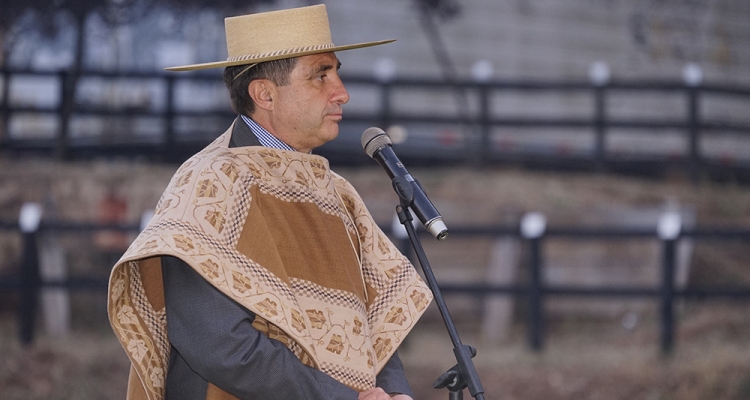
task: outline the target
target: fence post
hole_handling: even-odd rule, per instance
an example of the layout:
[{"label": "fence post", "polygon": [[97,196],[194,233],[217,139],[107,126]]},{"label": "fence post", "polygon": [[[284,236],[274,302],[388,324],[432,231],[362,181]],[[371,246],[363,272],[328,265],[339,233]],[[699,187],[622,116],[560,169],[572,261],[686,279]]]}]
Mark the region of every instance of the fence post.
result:
[{"label": "fence post", "polygon": [[175,79],[174,75],[170,74],[164,77],[166,81],[166,91],[165,128],[163,142],[164,150],[161,155],[169,161],[174,161],[175,154],[174,147],[175,142],[174,125],[174,109],[175,111],[174,103],[175,97],[174,93]]},{"label": "fence post", "polygon": [[7,68],[3,68],[2,71],[3,82],[2,95],[2,103],[0,103],[0,112],[2,120],[2,125],[0,125],[0,151],[8,147],[10,143],[9,136],[9,129],[10,125],[9,121],[10,115],[10,72]]},{"label": "fence post", "polygon": [[689,138],[689,151],[690,151],[688,163],[689,167],[689,174],[693,183],[698,183],[700,171],[701,158],[700,149],[700,122],[699,99],[699,87],[702,81],[703,76],[701,68],[697,65],[692,63],[686,65],[683,70],[683,79],[686,85],[687,103],[688,110],[687,119],[687,131]]},{"label": "fence post", "polygon": [[58,160],[64,160],[68,158],[69,154],[69,123],[75,108],[75,85],[73,81],[76,78],[72,75],[77,72],[73,72],[63,70],[58,73],[61,84],[60,100],[60,104],[58,108],[59,116],[59,122],[57,142],[55,150],[55,154]]},{"label": "fence post", "polygon": [[480,107],[480,141],[479,156],[478,158],[480,166],[487,165],[490,160],[492,150],[490,137],[489,108],[489,90],[486,82],[479,85]]},{"label": "fence post", "polygon": [[19,227],[23,237],[23,251],[20,274],[20,286],[18,312],[19,336],[22,344],[29,345],[33,341],[34,333],[35,317],[41,283],[37,246],[37,234],[41,220],[42,208],[39,203],[24,203],[19,216]]},{"label": "fence post", "polygon": [[606,126],[606,88],[610,79],[610,70],[608,65],[603,62],[594,62],[589,69],[589,78],[591,83],[594,87],[594,122],[595,144],[595,157],[597,169],[602,170],[604,167],[606,148],[605,144]]},{"label": "fence post", "polygon": [[529,298],[529,339],[532,350],[541,350],[543,346],[544,328],[544,286],[542,268],[541,242],[546,228],[546,219],[543,214],[535,212],[525,214],[522,218],[520,228],[522,237],[529,241],[530,249],[530,275]]},{"label": "fence post", "polygon": [[675,283],[675,259],[676,243],[680,234],[682,223],[680,214],[677,212],[666,212],[660,217],[657,227],[657,232],[658,236],[663,242],[663,258],[661,292],[661,315],[662,319],[661,344],[661,349],[664,354],[668,354],[672,352],[674,345],[674,332],[675,328],[674,317]]},{"label": "fence post", "polygon": [[380,122],[382,129],[387,131],[391,123],[391,102],[392,82],[396,74],[396,64],[391,58],[381,58],[373,65],[373,73],[380,86]]},{"label": "fence post", "polygon": [[490,161],[492,155],[491,138],[490,113],[490,91],[489,84],[494,74],[494,67],[488,60],[478,60],[472,67],[471,72],[473,80],[478,84],[479,96],[479,121],[480,135],[478,143],[474,144],[479,146],[476,154],[471,154],[474,152],[466,152],[468,156],[473,158],[472,162],[477,160],[480,166],[485,165]]}]

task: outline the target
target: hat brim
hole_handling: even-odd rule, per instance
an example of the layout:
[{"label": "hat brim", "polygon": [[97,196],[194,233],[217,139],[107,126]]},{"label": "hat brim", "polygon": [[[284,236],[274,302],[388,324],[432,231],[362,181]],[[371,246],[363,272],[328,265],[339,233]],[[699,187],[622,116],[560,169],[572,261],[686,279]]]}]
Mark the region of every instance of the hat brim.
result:
[{"label": "hat brim", "polygon": [[264,57],[248,58],[242,60],[213,62],[187,65],[183,66],[168,67],[164,70],[173,71],[188,71],[235,66],[257,63],[315,54],[341,51],[375,46],[395,42],[396,39],[385,40],[346,45],[330,47],[322,49],[296,52]]}]

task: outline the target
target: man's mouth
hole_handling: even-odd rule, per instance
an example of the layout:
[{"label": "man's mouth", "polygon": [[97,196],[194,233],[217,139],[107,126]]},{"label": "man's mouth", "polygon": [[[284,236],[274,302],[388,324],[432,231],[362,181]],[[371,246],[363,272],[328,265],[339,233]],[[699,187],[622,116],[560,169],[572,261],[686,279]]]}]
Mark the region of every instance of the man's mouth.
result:
[{"label": "man's mouth", "polygon": [[341,112],[337,113],[330,113],[326,115],[331,118],[337,120],[342,120],[343,116]]}]

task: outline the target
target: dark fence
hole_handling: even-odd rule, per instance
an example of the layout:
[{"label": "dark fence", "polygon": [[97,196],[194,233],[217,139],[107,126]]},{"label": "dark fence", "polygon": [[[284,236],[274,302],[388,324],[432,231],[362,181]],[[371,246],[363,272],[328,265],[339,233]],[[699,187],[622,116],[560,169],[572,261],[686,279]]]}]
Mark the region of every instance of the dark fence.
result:
[{"label": "dark fence", "polygon": [[[509,236],[521,238],[529,244],[528,260],[523,264],[528,266],[528,281],[512,285],[464,284],[441,283],[441,292],[473,296],[484,296],[502,294],[528,299],[528,340],[532,349],[539,350],[543,348],[545,319],[544,303],[547,298],[558,296],[593,298],[607,297],[614,298],[652,298],[660,303],[661,347],[663,352],[668,353],[673,349],[676,325],[674,312],[675,302],[680,299],[704,300],[709,299],[735,299],[745,302],[750,300],[750,285],[677,288],[675,284],[675,265],[677,244],[682,239],[714,240],[718,241],[739,240],[750,241],[750,229],[741,228],[735,229],[705,227],[685,230],[658,227],[654,229],[617,228],[606,227],[590,228],[560,227],[547,229],[543,227],[534,233],[510,226],[472,227],[451,227],[451,236]],[[545,262],[542,256],[545,239],[566,238],[582,240],[609,239],[659,239],[662,244],[661,280],[659,286],[620,286],[612,285],[597,287],[591,286],[547,285],[542,278]]]},{"label": "dark fence", "polygon": [[140,227],[136,225],[114,224],[96,224],[55,221],[40,221],[37,226],[25,227],[5,222],[0,224],[0,230],[16,232],[22,236],[22,252],[15,273],[5,277],[0,277],[0,291],[15,291],[18,295],[18,305],[17,316],[20,341],[25,344],[29,344],[33,341],[38,307],[39,295],[42,288],[64,288],[74,291],[106,291],[107,281],[99,277],[81,276],[70,276],[63,280],[49,280],[43,279],[40,271],[39,248],[38,237],[44,233],[60,234],[81,233],[90,233],[104,231],[138,232]]},{"label": "dark fence", "polygon": [[[655,229],[591,228],[546,228],[544,221],[539,222],[538,218],[524,218],[519,226],[455,226],[451,228],[451,237],[495,237],[510,236],[526,242],[528,246],[528,259],[521,263],[529,268],[526,281],[507,285],[496,285],[483,283],[457,284],[446,282],[440,283],[440,290],[446,294],[479,297],[502,295],[527,300],[529,307],[527,316],[529,345],[534,351],[543,349],[546,316],[545,301],[549,298],[560,296],[574,296],[588,298],[649,298],[660,303],[661,347],[664,353],[672,352],[677,321],[674,312],[675,302],[681,299],[701,300],[723,298],[747,302],[750,298],[750,285],[678,288],[675,284],[675,255],[677,242],[684,239],[728,241],[735,240],[750,242],[750,229],[742,228],[735,229],[703,227],[682,231],[679,219],[662,218]],[[542,279],[546,261],[542,258],[544,241],[551,238],[572,238],[580,240],[609,239],[613,240],[639,238],[660,240],[662,244],[661,283],[655,286],[574,286],[550,285]],[[23,253],[14,277],[0,279],[0,291],[14,291],[19,294],[18,312],[19,338],[25,344],[32,343],[38,296],[41,289],[47,287],[63,287],[73,291],[84,290],[105,291],[107,286],[106,280],[88,278],[84,276],[72,277],[58,281],[46,281],[41,278],[36,237],[43,232],[61,233],[107,231],[136,232],[141,228],[134,225],[103,225],[52,221],[39,223],[31,228],[22,228],[10,223],[0,223],[0,230],[16,231],[23,235]],[[408,254],[408,241],[396,241]]]},{"label": "dark fence", "polygon": [[[333,164],[363,164],[369,162],[361,150],[358,137],[366,127],[402,125],[415,134],[398,146],[400,155],[411,162],[469,163],[482,165],[510,162],[547,167],[653,170],[680,168],[695,178],[703,172],[730,171],[745,173],[750,170],[750,155],[734,152],[750,141],[750,87],[690,82],[645,80],[631,81],[583,81],[493,80],[485,82],[466,80],[447,82],[437,79],[394,79],[385,81],[363,76],[344,76],[350,91],[370,100],[366,106],[347,108],[340,138],[320,148],[319,153],[329,158]],[[230,123],[233,117],[218,74],[111,73],[90,72],[74,75],[66,71],[48,72],[0,69],[3,83],[0,110],[2,119],[0,149],[11,155],[34,152],[68,158],[115,156],[148,158],[173,162],[182,161],[204,146]],[[498,96],[540,96],[579,98],[577,111],[562,109],[552,113],[534,113],[532,117],[506,110]],[[613,131],[621,135],[644,133],[655,136],[679,135],[680,149],[654,153],[648,144],[630,151],[612,148]],[[682,105],[666,107],[657,100],[653,108],[665,108],[664,112],[622,116],[623,105],[615,101],[622,95],[635,97],[635,102],[650,101],[659,96],[676,96]],[[536,130],[554,130],[554,136],[563,140],[521,146],[502,138],[509,131],[532,132]],[[14,134],[13,120],[24,116],[45,117],[47,125],[43,134]],[[741,144],[723,152],[707,152],[704,142],[718,135],[731,135]],[[142,94],[118,100],[116,94],[99,93],[96,89],[118,86],[142,87]],[[98,117],[103,123],[83,135],[73,121]],[[571,146],[564,139],[571,130],[588,134],[583,146]],[[439,97],[453,100],[449,106],[419,106]],[[32,82],[47,82],[46,89],[34,89]],[[127,121],[137,121],[148,129],[133,127]],[[31,95],[35,90],[44,92],[41,100]],[[75,98],[74,104],[64,104],[64,98]]]}]

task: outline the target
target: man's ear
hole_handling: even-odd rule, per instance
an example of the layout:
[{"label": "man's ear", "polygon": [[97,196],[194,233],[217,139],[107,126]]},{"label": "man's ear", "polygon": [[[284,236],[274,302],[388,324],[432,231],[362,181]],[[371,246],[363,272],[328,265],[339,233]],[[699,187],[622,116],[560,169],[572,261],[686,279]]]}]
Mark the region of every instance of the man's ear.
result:
[{"label": "man's ear", "polygon": [[250,82],[248,86],[248,92],[257,107],[266,110],[273,110],[273,102],[275,85],[270,80],[264,79],[257,79]]}]

